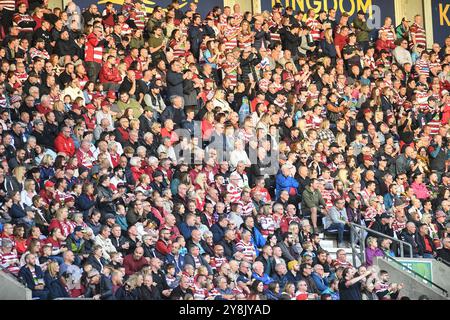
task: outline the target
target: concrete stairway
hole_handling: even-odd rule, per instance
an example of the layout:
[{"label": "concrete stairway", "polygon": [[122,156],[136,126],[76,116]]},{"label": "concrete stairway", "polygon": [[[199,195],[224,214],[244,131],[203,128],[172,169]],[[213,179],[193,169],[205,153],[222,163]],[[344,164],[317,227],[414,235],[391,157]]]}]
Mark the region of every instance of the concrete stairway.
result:
[{"label": "concrete stairway", "polygon": [[[352,255],[352,249],[350,248],[339,248],[337,245],[337,241],[334,236],[328,236],[323,233],[319,233],[320,240],[321,238],[320,244],[322,248],[330,253],[332,258],[335,259],[336,257],[336,252],[340,249],[344,249],[347,254],[347,261],[353,264]],[[360,262],[358,258],[357,257],[357,263],[356,267],[360,266]]]}]

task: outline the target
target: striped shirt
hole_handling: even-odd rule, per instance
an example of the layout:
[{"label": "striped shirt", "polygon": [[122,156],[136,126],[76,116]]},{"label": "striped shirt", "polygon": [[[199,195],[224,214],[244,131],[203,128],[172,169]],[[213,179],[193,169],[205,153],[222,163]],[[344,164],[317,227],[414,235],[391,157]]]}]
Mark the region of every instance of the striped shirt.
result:
[{"label": "striped shirt", "polygon": [[261,232],[263,236],[268,236],[274,234],[275,228],[276,228],[276,224],[275,221],[271,215],[260,215],[259,217],[258,215],[258,220],[261,226]]},{"label": "striped shirt", "polygon": [[175,58],[180,58],[185,56],[186,52],[184,45],[181,43],[180,43],[174,39],[170,41],[169,46],[173,50],[173,54]]},{"label": "striped shirt", "polygon": [[380,35],[383,31],[386,34],[388,42],[389,41],[390,41],[394,42],[396,39],[395,33],[392,30],[392,26],[387,26],[389,27],[384,26],[380,28],[378,35],[380,38]]},{"label": "striped shirt", "polygon": [[240,202],[242,189],[241,188],[230,183],[230,184],[227,185],[227,194],[228,192],[231,196],[231,198],[230,202],[232,203],[237,202],[235,203]]},{"label": "striped shirt", "polygon": [[135,10],[135,15],[134,22],[137,28],[141,30],[144,30],[145,26],[145,20],[146,14],[144,11],[140,10]]},{"label": "striped shirt", "polygon": [[439,131],[441,125],[441,121],[439,120],[439,116],[437,116],[427,123],[428,127],[430,127],[430,135],[436,135],[440,132]]},{"label": "striped shirt", "polygon": [[416,45],[423,45],[425,48],[426,46],[426,36],[425,29],[421,26],[417,25],[419,24],[414,23],[410,28],[410,32],[412,37],[416,36],[415,37]]},{"label": "striped shirt", "polygon": [[211,258],[211,262],[210,264],[213,270],[214,269],[219,269],[223,264],[228,262],[227,258],[223,256],[224,257],[221,257],[215,256]]},{"label": "striped shirt", "polygon": [[253,203],[254,202],[250,201],[246,203],[245,204],[242,200],[238,202],[241,209],[241,216],[244,218],[252,215],[252,214],[254,207]]},{"label": "striped shirt", "polygon": [[0,0],[0,5],[4,7],[3,8],[8,10],[11,11],[15,11],[16,3],[16,1],[14,0]]},{"label": "striped shirt", "polygon": [[420,75],[424,75],[428,76],[430,71],[430,68],[429,61],[424,60],[424,59],[421,58],[416,61],[416,66],[418,70],[418,74]]},{"label": "striped shirt", "polygon": [[[240,49],[243,49],[251,47],[253,43],[252,37],[250,37],[245,40],[239,41],[238,44]],[[248,36],[248,34],[244,34],[244,36]]]},{"label": "striped shirt", "polygon": [[234,27],[227,25],[227,27],[225,31],[224,32],[224,37],[227,39],[224,39],[225,47],[226,50],[232,50],[238,46],[237,37],[235,36],[231,36],[234,34],[239,30],[239,27]]},{"label": "striped shirt", "polygon": [[238,74],[236,66],[238,66],[238,63],[234,63],[226,61],[221,66],[224,73],[224,78],[225,76],[231,80],[231,86],[235,87],[237,86],[237,82]]},{"label": "striped shirt", "polygon": [[416,99],[419,104],[419,107],[421,111],[422,111],[428,108],[428,95],[427,91],[424,90],[424,91],[415,90]]},{"label": "striped shirt", "polygon": [[241,240],[237,243],[236,247],[237,251],[242,252],[244,256],[244,258],[248,261],[253,261],[255,256],[256,256],[256,252],[254,247],[252,243],[251,242],[247,243],[246,243],[242,240]]},{"label": "striped shirt", "polygon": [[14,263],[19,262],[19,260],[17,254],[13,252],[7,253],[9,254],[0,253],[0,266],[4,269],[5,269],[15,275],[17,275],[19,271],[19,266]]},{"label": "striped shirt", "polygon": [[194,286],[194,300],[205,300],[206,297],[208,297],[208,293],[207,289],[199,287],[196,283]]},{"label": "striped shirt", "polygon": [[305,23],[308,28],[310,28],[310,33],[312,37],[313,41],[317,41],[321,39],[320,38],[321,32],[319,28],[320,22],[313,18],[308,18]]},{"label": "striped shirt", "polygon": [[28,14],[24,14],[16,13],[13,17],[13,22],[18,26],[19,32],[33,32],[35,27],[36,23],[32,17]]}]

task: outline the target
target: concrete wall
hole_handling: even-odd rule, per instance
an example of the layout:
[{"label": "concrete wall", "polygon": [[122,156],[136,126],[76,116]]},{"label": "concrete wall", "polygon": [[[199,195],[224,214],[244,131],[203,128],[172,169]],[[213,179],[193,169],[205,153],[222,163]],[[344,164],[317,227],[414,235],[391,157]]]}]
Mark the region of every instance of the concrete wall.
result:
[{"label": "concrete wall", "polygon": [[433,281],[434,282],[445,289],[450,293],[450,267],[449,267],[443,263],[436,260],[434,260],[432,265]]},{"label": "concrete wall", "polygon": [[382,257],[376,257],[375,264],[381,269],[388,271],[390,275],[391,282],[396,283],[402,283],[406,286],[401,290],[400,296],[407,296],[413,300],[417,300],[419,296],[423,295],[427,295],[431,300],[448,300],[437,291],[431,288],[419,280],[414,278],[406,272],[402,270],[393,263],[381,258]]},{"label": "concrete wall", "polygon": [[20,283],[10,275],[4,273],[4,272],[0,271],[0,300],[32,300],[32,295],[31,291]]}]

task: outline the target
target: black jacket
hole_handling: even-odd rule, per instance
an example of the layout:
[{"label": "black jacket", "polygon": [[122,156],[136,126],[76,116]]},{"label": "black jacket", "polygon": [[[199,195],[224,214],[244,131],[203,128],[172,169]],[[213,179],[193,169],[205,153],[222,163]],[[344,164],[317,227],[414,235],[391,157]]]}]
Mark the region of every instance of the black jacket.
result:
[{"label": "black jacket", "polygon": [[113,285],[112,280],[105,276],[106,275],[101,275],[101,277],[100,281],[97,285],[93,286],[92,285],[88,286],[88,287],[84,295],[87,298],[91,298],[96,295],[98,294],[102,295],[100,297],[101,300],[115,300],[115,297],[113,293]]},{"label": "black jacket", "polygon": [[167,95],[169,98],[174,95],[177,95],[183,97],[183,77],[182,73],[176,73],[171,70],[169,70],[166,77],[167,83]]},{"label": "black jacket", "polygon": [[[413,252],[413,255],[418,255],[419,253],[419,249],[417,241],[417,233],[413,234],[411,234],[405,229],[401,232],[400,236],[400,240],[404,241],[412,245]],[[404,254],[405,256],[409,256],[410,252],[410,248],[407,246],[405,246],[404,249]]]},{"label": "black jacket", "polygon": [[[431,238],[428,234],[424,236],[417,234],[416,242],[417,241],[419,255],[423,256],[424,253],[431,254],[433,254],[433,252],[436,252],[436,248]],[[425,242],[425,237],[429,242],[431,246],[432,250],[433,251],[426,250]]]},{"label": "black jacket", "polygon": [[138,300],[161,300],[160,292],[154,286],[150,288],[147,286],[143,285],[138,288],[137,288],[136,292],[138,295]]},{"label": "black jacket", "polygon": [[233,255],[235,254],[237,250],[236,249],[235,243],[231,242],[227,242],[224,238],[217,243],[217,244],[221,245],[224,249],[224,254],[228,260],[232,260],[233,259]]},{"label": "black jacket", "polygon": [[307,283],[308,291],[310,293],[315,293],[320,294],[320,292],[317,287],[316,284],[311,275],[308,276],[300,275],[300,279],[303,280]]},{"label": "black jacket", "polygon": [[274,273],[275,275],[275,267],[276,263],[274,258],[272,257],[268,257],[268,259],[264,258],[264,257],[261,253],[256,259],[256,261],[261,261],[259,262],[263,263],[264,269],[264,273],[270,276],[272,276]]},{"label": "black jacket", "polygon": [[179,286],[177,286],[171,293],[169,297],[172,300],[181,300],[186,294],[190,294],[193,295],[193,291],[190,289],[189,288],[185,291]]},{"label": "black jacket", "polygon": [[91,255],[86,259],[86,263],[90,264],[95,269],[100,272],[102,272],[104,266],[107,264],[105,259],[102,257],[101,256],[100,261],[96,259],[93,255]]}]

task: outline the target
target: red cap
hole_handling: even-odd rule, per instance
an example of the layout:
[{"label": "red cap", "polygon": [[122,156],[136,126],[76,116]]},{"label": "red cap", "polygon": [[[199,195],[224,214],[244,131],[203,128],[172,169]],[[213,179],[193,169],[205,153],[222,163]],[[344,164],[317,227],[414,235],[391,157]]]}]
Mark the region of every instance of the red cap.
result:
[{"label": "red cap", "polygon": [[84,107],[88,110],[96,110],[96,107],[92,104],[88,104]]},{"label": "red cap", "polygon": [[111,106],[111,103],[109,101],[105,100],[103,100],[101,104],[102,108],[104,106]]},{"label": "red cap", "polygon": [[365,114],[372,112],[372,110],[368,108],[367,107],[364,111],[364,115]]},{"label": "red cap", "polygon": [[92,99],[104,98],[103,97],[103,95],[99,93],[95,93],[92,95]]},{"label": "red cap", "polygon": [[374,161],[372,156],[368,155],[364,155],[363,157],[363,161],[372,161],[373,162]]},{"label": "red cap", "polygon": [[55,183],[49,180],[47,180],[44,185],[46,188],[54,187]]},{"label": "red cap", "polygon": [[116,94],[113,92],[115,91],[109,90],[107,94],[107,98],[110,99],[116,99]]}]

